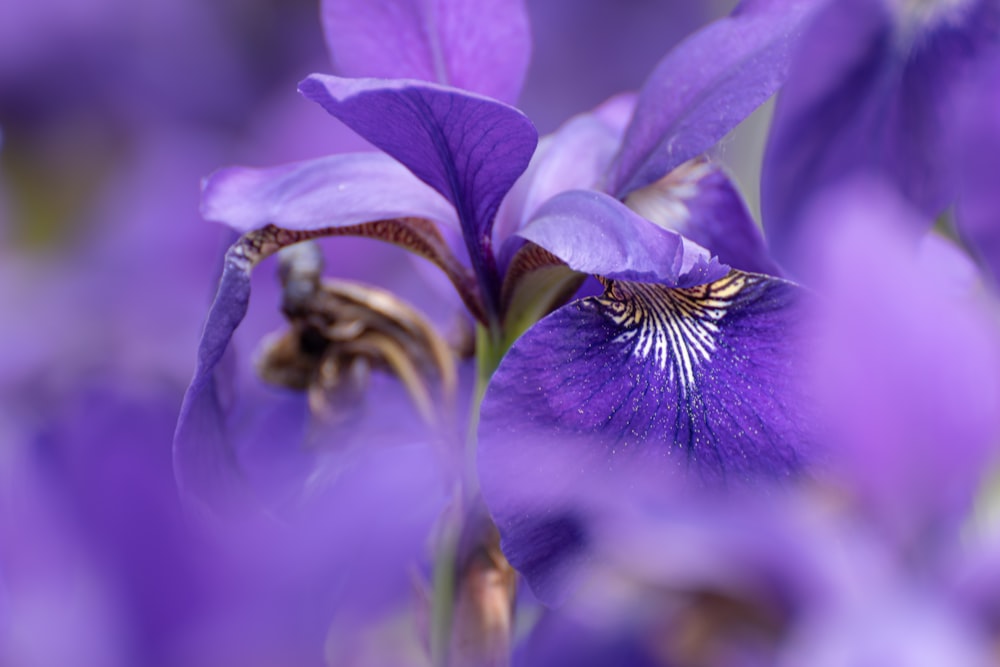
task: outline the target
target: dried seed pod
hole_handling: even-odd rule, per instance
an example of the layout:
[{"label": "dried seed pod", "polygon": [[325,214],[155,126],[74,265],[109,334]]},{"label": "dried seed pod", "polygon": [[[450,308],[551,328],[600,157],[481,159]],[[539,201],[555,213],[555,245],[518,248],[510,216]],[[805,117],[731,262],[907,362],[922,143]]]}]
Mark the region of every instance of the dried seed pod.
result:
[{"label": "dried seed pod", "polygon": [[310,408],[315,415],[327,421],[342,421],[363,399],[372,370],[390,373],[401,381],[421,415],[428,423],[438,423],[442,412],[450,409],[457,380],[454,354],[442,337],[422,314],[386,290],[355,282],[321,278],[322,257],[316,244],[304,243],[281,250],[280,276],[284,288],[282,310],[291,325],[288,331],[265,341],[257,361],[257,372],[267,382],[308,392]]}]

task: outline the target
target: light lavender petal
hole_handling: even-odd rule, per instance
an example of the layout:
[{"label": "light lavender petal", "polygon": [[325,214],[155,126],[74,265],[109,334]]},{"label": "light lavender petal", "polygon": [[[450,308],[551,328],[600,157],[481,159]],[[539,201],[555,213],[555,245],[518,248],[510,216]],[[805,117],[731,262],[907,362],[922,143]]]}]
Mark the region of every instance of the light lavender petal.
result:
[{"label": "light lavender petal", "polygon": [[456,213],[448,201],[390,157],[380,153],[354,153],[328,156],[319,159],[266,168],[231,167],[216,172],[204,180],[201,210],[204,219],[225,224],[242,233],[272,224],[290,230],[310,230],[351,225],[393,218],[418,217],[457,227]]},{"label": "light lavender petal", "polygon": [[598,192],[577,190],[558,195],[539,209],[535,217],[519,234],[552,254],[577,271],[612,279],[657,283],[671,287],[688,287],[718,280],[728,274],[729,268],[719,263],[707,250],[643,218],[612,197]]},{"label": "light lavender petal", "polygon": [[417,79],[449,85],[512,103],[519,95],[530,57],[531,43],[530,27],[523,0],[363,0],[323,0],[321,10],[326,37],[337,73],[344,76]]}]

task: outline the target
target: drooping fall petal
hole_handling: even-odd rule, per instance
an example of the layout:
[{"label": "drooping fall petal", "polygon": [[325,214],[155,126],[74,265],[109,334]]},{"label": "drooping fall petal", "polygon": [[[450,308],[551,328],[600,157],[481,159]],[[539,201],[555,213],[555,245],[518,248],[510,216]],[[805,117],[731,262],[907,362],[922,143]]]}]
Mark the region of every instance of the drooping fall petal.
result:
[{"label": "drooping fall petal", "polygon": [[[541,595],[559,596],[559,569],[586,554],[589,531],[578,497],[600,506],[601,496],[588,497],[589,480],[610,478],[622,481],[637,471],[658,477],[667,488],[678,478],[711,485],[785,479],[806,468],[814,456],[809,403],[802,394],[797,359],[802,341],[798,327],[804,311],[801,288],[780,279],[734,271],[712,283],[681,289],[646,283],[611,281],[604,295],[569,303],[535,325],[516,342],[493,376],[482,405],[478,464],[483,497],[500,530],[506,555]],[[572,499],[565,507],[552,500]]]}]

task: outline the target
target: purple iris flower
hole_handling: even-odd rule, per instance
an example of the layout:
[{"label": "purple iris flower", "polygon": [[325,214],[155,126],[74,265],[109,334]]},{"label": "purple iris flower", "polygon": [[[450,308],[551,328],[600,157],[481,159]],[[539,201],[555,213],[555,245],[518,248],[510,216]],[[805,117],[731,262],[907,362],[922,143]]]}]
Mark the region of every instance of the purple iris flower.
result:
[{"label": "purple iris flower", "polygon": [[[1000,7],[992,0],[847,0],[831,3],[817,15],[795,59],[789,79],[778,100],[762,176],[762,206],[764,221],[775,256],[789,269],[802,270],[799,242],[808,235],[803,228],[807,203],[823,189],[860,173],[875,172],[894,185],[925,217],[915,231],[925,231],[954,199],[965,156],[957,153],[964,121],[957,112],[965,81],[973,67],[1000,44]],[[987,77],[973,84],[973,90],[989,85]]]},{"label": "purple iris flower", "polygon": [[[248,271],[257,260],[282,246],[315,236],[352,234],[380,238],[406,247],[442,268],[485,333],[480,356],[492,357],[491,368],[521,332],[572,294],[586,273],[604,280],[605,296],[572,303],[533,327],[515,344],[492,379],[484,401],[480,429],[480,474],[490,504],[489,481],[501,468],[494,459],[518,458],[505,443],[536,440],[554,434],[596,440],[597,459],[629,446],[658,465],[677,460],[708,477],[784,476],[802,467],[806,438],[787,363],[799,296],[794,285],[773,277],[731,269],[724,261],[751,271],[775,270],[734,187],[717,167],[701,161],[690,164],[775,91],[782,81],[799,26],[818,5],[808,2],[751,1],[691,38],[662,60],[633,104],[620,100],[572,121],[536,155],[536,130],[523,114],[507,104],[517,96],[528,60],[527,20],[520,2],[476,3],[387,2],[364,7],[329,1],[323,8],[334,61],[344,75],[410,78],[351,78],[315,74],[301,83],[300,91],[384,152],[339,155],[265,170],[228,169],[206,180],[203,212],[247,235],[233,248],[202,340],[199,363],[178,426],[177,459],[181,482],[205,493],[216,471],[228,466],[215,369],[249,302]],[[646,219],[621,202],[628,200],[655,220]]]}]

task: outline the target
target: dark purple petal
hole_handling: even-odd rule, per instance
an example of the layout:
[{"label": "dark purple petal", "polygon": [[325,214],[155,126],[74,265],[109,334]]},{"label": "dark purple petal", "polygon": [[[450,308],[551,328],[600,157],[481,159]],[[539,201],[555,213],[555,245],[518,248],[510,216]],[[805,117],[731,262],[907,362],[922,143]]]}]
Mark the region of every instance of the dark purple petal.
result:
[{"label": "dark purple petal", "polygon": [[556,256],[574,270],[617,280],[657,283],[671,287],[688,287],[718,280],[727,274],[729,267],[722,265],[703,248],[641,217],[610,196],[598,192],[577,190],[558,195],[540,208],[535,217],[519,234]]},{"label": "dark purple petal", "polygon": [[998,39],[997,8],[985,3],[958,6],[956,17],[923,23],[917,16],[919,9],[866,0],[845,0],[829,4],[812,25],[777,105],[762,176],[762,203],[765,227],[774,255],[789,268],[797,267],[793,249],[802,231],[804,207],[818,191],[858,172],[875,172],[888,179],[925,215],[916,231],[926,230],[955,194],[946,167],[948,153],[946,140],[955,123],[950,108],[952,88],[985,41]]},{"label": "dark purple petal", "polygon": [[644,217],[667,229],[674,230],[705,248],[723,263],[740,270],[777,276],[781,273],[770,257],[762,235],[735,186],[722,168],[703,159],[695,159],[675,169],[657,182],[630,193],[625,200],[626,205]]},{"label": "dark purple petal", "polygon": [[[628,479],[637,471],[658,477],[665,488],[676,478],[712,484],[787,477],[801,470],[812,457],[809,409],[800,393],[795,360],[800,352],[798,326],[802,313],[800,289],[785,281],[734,271],[720,281],[686,290],[656,285],[613,281],[604,295],[570,303],[533,326],[514,344],[494,375],[482,403],[478,463],[483,497],[502,534],[505,554],[527,576],[538,594],[558,596],[561,561],[585,558],[590,532],[583,518],[587,506],[554,501],[586,498],[594,479]],[[545,530],[547,541],[535,540],[546,523],[562,525],[561,533]],[[610,502],[598,494],[588,499],[594,505]]]},{"label": "dark purple petal", "polygon": [[1000,190],[997,186],[1000,169],[1000,57],[992,57],[964,89],[963,109],[957,127],[958,133],[956,161],[959,181],[956,217],[960,233],[991,273],[995,282],[1000,282]]},{"label": "dark purple petal", "polygon": [[529,23],[523,0],[485,0],[474,2],[459,0],[323,0],[322,15],[327,41],[336,70],[341,76],[419,79],[448,85],[513,103],[519,95],[530,57],[531,39]]},{"label": "dark purple petal", "polygon": [[352,80],[314,74],[300,84],[300,91],[308,98],[317,102],[363,137],[401,162],[417,176],[451,201],[457,210],[473,266],[482,284],[490,311],[494,309],[499,287],[499,281],[492,249],[492,224],[500,202],[529,163],[537,142],[537,133],[529,120],[517,110],[496,101],[440,86],[412,81],[395,81],[366,79]]},{"label": "dark purple petal", "polygon": [[609,191],[619,198],[658,180],[678,166],[707,150],[773,94],[785,79],[791,52],[804,25],[822,0],[759,0],[742,4],[728,17],[711,24],[672,50],[657,66],[643,87],[632,122],[627,131],[621,152],[612,168]]},{"label": "dark purple petal", "polygon": [[225,224],[242,233],[271,224],[290,230],[306,230],[351,225],[392,218],[419,217],[450,225],[457,225],[454,209],[442,197],[417,179],[396,161],[379,152],[334,155],[314,160],[267,168],[228,168],[217,171],[204,180],[201,209],[204,219]]}]

